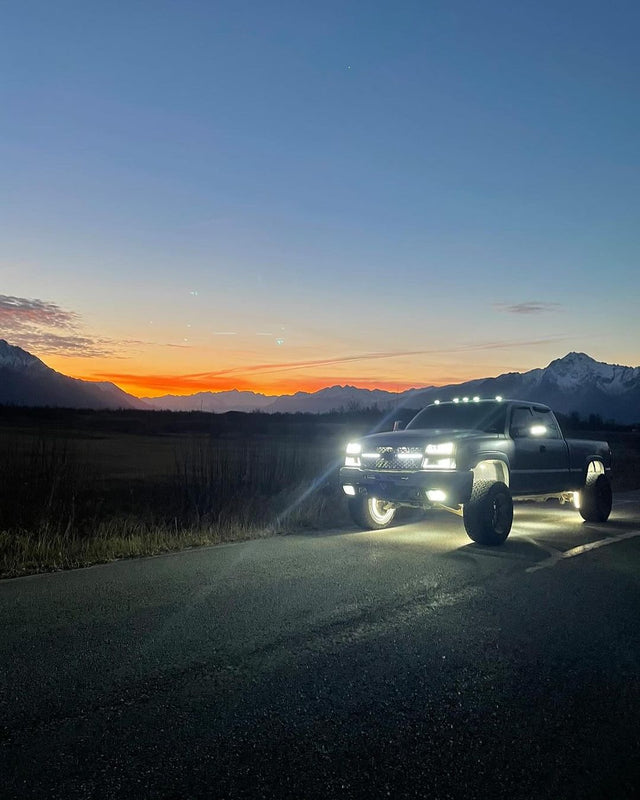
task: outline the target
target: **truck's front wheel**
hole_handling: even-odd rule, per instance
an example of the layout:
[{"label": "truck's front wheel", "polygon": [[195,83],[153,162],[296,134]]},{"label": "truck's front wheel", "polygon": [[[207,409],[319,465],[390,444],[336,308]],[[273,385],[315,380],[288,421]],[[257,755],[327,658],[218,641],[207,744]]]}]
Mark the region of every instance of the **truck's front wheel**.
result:
[{"label": "truck's front wheel", "polygon": [[506,484],[500,481],[494,482],[485,481],[474,484],[469,501],[463,506],[463,521],[468,535],[475,542],[486,545],[499,545],[505,541],[511,529],[513,517],[513,502],[509,489]]},{"label": "truck's front wheel", "polygon": [[396,508],[387,507],[384,502],[365,495],[361,495],[350,499],[348,504],[350,513],[353,520],[357,525],[363,528],[372,530],[383,529],[390,526],[396,514]]}]

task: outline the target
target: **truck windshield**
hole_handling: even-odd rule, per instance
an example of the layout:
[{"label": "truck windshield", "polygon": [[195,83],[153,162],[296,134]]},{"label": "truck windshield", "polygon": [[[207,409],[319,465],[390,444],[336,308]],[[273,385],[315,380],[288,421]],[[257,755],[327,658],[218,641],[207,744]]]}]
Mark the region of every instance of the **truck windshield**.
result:
[{"label": "truck windshield", "polygon": [[493,433],[504,433],[506,417],[506,406],[496,403],[480,403],[458,404],[449,403],[438,405],[430,405],[418,413],[407,425],[407,429],[420,429],[475,430]]}]

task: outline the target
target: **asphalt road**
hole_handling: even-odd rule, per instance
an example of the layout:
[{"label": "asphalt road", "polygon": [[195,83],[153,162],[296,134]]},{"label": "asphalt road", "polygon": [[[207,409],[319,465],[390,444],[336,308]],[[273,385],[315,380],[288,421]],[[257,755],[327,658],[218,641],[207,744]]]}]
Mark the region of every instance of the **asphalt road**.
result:
[{"label": "asphalt road", "polygon": [[598,798],[618,800],[640,797],[640,492],[618,496],[608,524],[584,524],[574,510],[557,506],[517,505],[513,533],[501,548],[483,548],[468,541],[460,519],[441,512],[411,525],[380,532],[330,531],[214,547],[75,571],[0,582],[0,795],[4,798],[387,798]]}]

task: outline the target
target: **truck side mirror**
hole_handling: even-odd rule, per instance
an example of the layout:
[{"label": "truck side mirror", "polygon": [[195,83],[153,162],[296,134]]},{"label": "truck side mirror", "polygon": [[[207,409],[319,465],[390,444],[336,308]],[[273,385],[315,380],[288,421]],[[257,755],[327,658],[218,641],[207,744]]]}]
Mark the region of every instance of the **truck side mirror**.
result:
[{"label": "truck side mirror", "polygon": [[395,420],[393,424],[393,431],[403,430],[405,426],[403,421],[401,420]]}]

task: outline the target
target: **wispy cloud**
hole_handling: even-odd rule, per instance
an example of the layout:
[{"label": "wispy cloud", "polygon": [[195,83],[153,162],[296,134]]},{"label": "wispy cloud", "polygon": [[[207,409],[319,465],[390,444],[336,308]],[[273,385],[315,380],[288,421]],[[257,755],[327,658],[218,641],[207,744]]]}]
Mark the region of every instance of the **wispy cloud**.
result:
[{"label": "wispy cloud", "polygon": [[37,299],[0,295],[0,336],[6,337],[11,343],[19,346],[37,355],[49,355],[117,358],[126,356],[125,349],[141,343],[133,340],[118,341],[102,337],[92,336],[82,329],[82,319],[76,312],[65,309],[54,303]]},{"label": "wispy cloud", "polygon": [[463,345],[451,348],[439,348],[415,350],[399,350],[353,354],[329,358],[298,361],[286,361],[247,365],[212,371],[197,373],[175,374],[149,374],[114,372],[93,374],[94,379],[112,381],[117,384],[144,387],[151,391],[161,391],[185,393],[207,390],[215,391],[232,388],[254,388],[249,376],[275,374],[355,362],[361,362],[426,355],[453,355],[468,352],[526,347],[564,340],[564,336],[552,336],[544,338],[531,340],[502,340]]},{"label": "wispy cloud", "polygon": [[564,307],[559,303],[535,301],[530,301],[517,304],[494,304],[494,307],[499,311],[507,313],[528,315],[559,311]]},{"label": "wispy cloud", "polygon": [[245,374],[280,372],[353,362],[371,361],[385,359],[426,355],[443,355],[486,350],[506,349],[516,347],[534,346],[551,342],[562,340],[564,336],[553,336],[532,340],[501,340],[462,345],[451,348],[435,348],[429,349],[385,351],[354,354],[315,360],[277,362],[235,367],[208,373],[200,373],[192,377],[204,377],[208,375],[212,377],[226,376],[240,373]]}]

